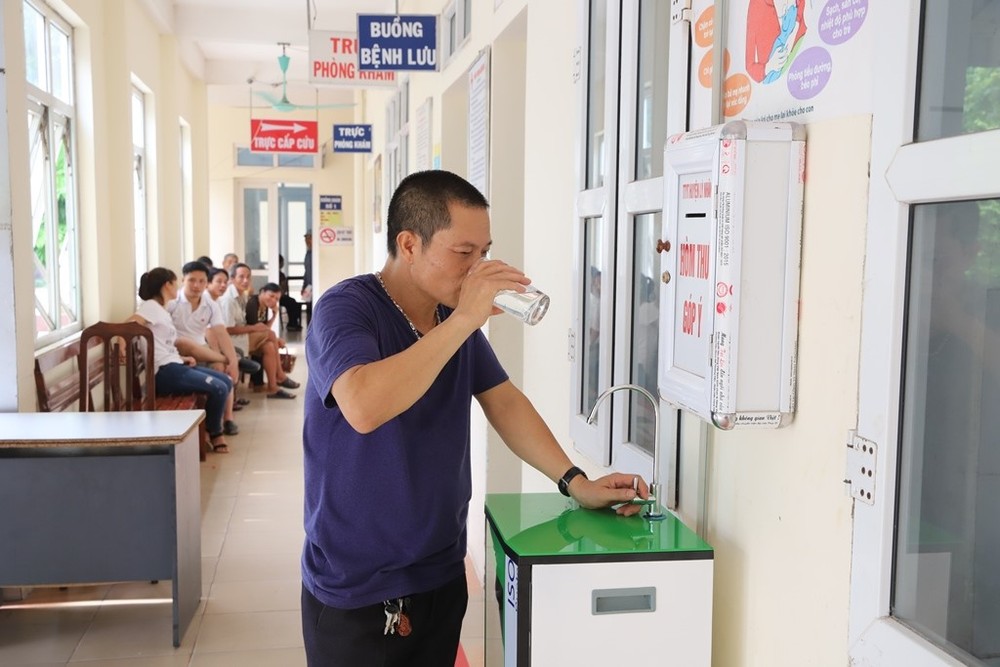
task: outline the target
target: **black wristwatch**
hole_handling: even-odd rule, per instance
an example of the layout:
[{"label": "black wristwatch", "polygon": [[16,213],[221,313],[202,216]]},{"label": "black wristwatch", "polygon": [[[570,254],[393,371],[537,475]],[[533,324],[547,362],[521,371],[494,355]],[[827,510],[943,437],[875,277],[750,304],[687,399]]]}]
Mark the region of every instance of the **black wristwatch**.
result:
[{"label": "black wristwatch", "polygon": [[559,491],[565,496],[569,497],[569,484],[576,476],[581,475],[586,479],[589,479],[584,471],[578,467],[574,466],[566,471],[557,484]]}]

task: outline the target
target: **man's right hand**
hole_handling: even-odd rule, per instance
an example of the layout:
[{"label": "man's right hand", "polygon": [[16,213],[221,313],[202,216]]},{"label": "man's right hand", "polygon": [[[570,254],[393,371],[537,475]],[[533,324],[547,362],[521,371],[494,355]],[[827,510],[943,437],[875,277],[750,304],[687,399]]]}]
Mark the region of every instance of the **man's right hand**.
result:
[{"label": "man's right hand", "polygon": [[483,326],[489,317],[502,312],[492,304],[497,293],[502,290],[512,290],[523,291],[523,286],[531,283],[522,271],[499,260],[483,260],[476,263],[469,271],[462,285],[458,303],[455,309],[455,314],[467,316],[475,325],[475,329]]}]

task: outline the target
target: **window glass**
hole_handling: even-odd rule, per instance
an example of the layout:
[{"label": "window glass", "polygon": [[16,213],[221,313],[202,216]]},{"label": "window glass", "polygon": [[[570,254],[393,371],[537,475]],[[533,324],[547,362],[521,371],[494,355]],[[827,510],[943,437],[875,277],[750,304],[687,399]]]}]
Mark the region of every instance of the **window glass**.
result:
[{"label": "window glass", "polygon": [[663,176],[663,148],[666,137],[667,104],[666,100],[667,80],[667,59],[669,43],[670,5],[656,0],[642,0],[639,5],[638,70],[635,138],[636,152],[635,179],[639,180]]},{"label": "window glass", "polygon": [[274,161],[273,154],[269,153],[259,153],[251,151],[249,147],[238,147],[236,155],[236,166],[258,166],[269,167],[273,166]]},{"label": "window glass", "polygon": [[[659,316],[659,303],[658,256],[655,250],[657,231],[660,227],[661,213],[636,215],[632,264],[632,317],[630,382],[646,389],[654,396],[658,396],[657,381]],[[630,392],[628,439],[652,456],[653,450],[654,411],[648,400],[634,392]]]},{"label": "window glass", "polygon": [[74,199],[72,174],[69,147],[69,131],[64,123],[55,124],[55,149],[56,153],[54,187],[55,191],[57,231],[56,241],[58,245],[57,270],[59,281],[60,326],[65,326],[79,319],[79,292],[77,262],[75,207],[68,205]]},{"label": "window glass", "polygon": [[139,91],[134,89],[131,100],[132,128],[132,140],[134,148],[144,148],[145,142],[144,95]]},{"label": "window glass", "polygon": [[583,390],[581,414],[589,415],[596,401],[599,392],[600,340],[601,330],[602,268],[602,251],[601,234],[603,219],[598,216],[584,220],[584,266],[586,286],[583,305],[584,340],[582,348],[582,384]]},{"label": "window glass", "polygon": [[268,198],[268,189],[264,187],[258,188],[248,187],[243,190],[244,200],[244,238],[245,256],[244,260],[252,270],[259,270],[266,269],[269,250],[267,228],[269,219]]},{"label": "window glass", "polygon": [[914,206],[912,220],[899,485],[892,614],[929,638],[984,660],[1000,654],[1000,523],[995,519],[1000,505],[1000,436],[991,417],[1000,411],[1000,199]]},{"label": "window glass", "polygon": [[50,307],[51,299],[49,284],[50,277],[48,245],[49,233],[47,221],[49,205],[50,181],[47,167],[48,137],[46,133],[48,116],[34,110],[29,110],[28,119],[30,146],[29,158],[34,266],[34,277],[37,332],[48,332],[56,329],[55,316]]},{"label": "window glass", "polygon": [[277,154],[278,167],[312,168],[314,165],[314,155],[308,154]]},{"label": "window glass", "polygon": [[72,94],[70,84],[70,73],[69,36],[57,26],[53,24],[50,31],[51,55],[52,53],[51,66],[52,83],[51,90],[52,94],[61,101],[68,103],[72,103]]},{"label": "window glass", "polygon": [[975,0],[964,2],[925,2],[921,41],[921,63],[918,100],[917,139],[923,141],[1000,128],[1000,0]]},{"label": "window glass", "polygon": [[604,184],[604,171],[605,91],[606,87],[605,72],[607,46],[606,42],[607,4],[604,0],[591,0],[589,15],[590,50],[588,55],[587,120],[587,162],[586,189],[601,188]]},{"label": "window glass", "polygon": [[26,68],[26,77],[28,82],[43,90],[47,90],[48,86],[47,73],[47,64],[45,40],[45,23],[44,16],[30,4],[24,3],[24,21]]},{"label": "window glass", "polygon": [[147,197],[145,139],[146,126],[144,96],[140,90],[133,89],[131,100],[131,109],[133,152],[133,205],[135,282],[137,286],[141,275],[148,270],[147,211]]}]

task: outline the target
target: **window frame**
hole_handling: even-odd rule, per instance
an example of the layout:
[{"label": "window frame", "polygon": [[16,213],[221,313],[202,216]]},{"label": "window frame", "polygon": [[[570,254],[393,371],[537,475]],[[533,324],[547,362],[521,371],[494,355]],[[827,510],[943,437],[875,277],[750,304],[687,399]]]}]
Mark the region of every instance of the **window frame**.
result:
[{"label": "window frame", "polygon": [[[452,0],[441,13],[439,20],[439,40],[441,55],[441,69],[447,66],[468,42],[472,32],[471,13],[471,0]],[[448,29],[453,25],[455,29],[454,36]]]},{"label": "window frame", "polygon": [[1000,196],[1000,182],[993,162],[1000,147],[1000,130],[919,143],[914,143],[919,65],[921,0],[910,0],[893,13],[875,12],[870,16],[883,44],[883,72],[896,72],[898,76],[880,76],[873,87],[873,120],[869,211],[867,232],[860,354],[857,433],[879,444],[873,505],[855,502],[854,512],[849,620],[849,657],[854,664],[889,665],[905,664],[960,665],[965,663],[890,615],[894,560],[894,520],[899,489],[897,477],[902,393],[904,313],[907,284],[907,248],[912,205]]},{"label": "window frame", "polygon": [[[147,93],[134,80],[130,92],[132,146],[133,194],[134,272],[134,284],[138,286],[140,276],[149,269],[149,218],[150,218],[148,189],[149,183],[149,171],[148,150],[149,141],[148,104]],[[134,125],[137,121],[135,104],[137,100],[141,107],[139,115],[142,125],[139,129],[143,143],[139,145],[134,141],[138,130]]]},{"label": "window frame", "polygon": [[[66,231],[63,246],[72,245],[68,255],[69,267],[63,267],[58,260],[59,252],[48,258],[47,278],[50,295],[46,309],[55,306],[55,313],[46,311],[47,317],[54,318],[52,330],[41,332],[35,327],[35,348],[39,349],[72,334],[82,330],[82,296],[80,266],[80,237],[76,137],[76,83],[75,32],[72,25],[46,3],[35,0],[22,0],[22,12],[26,5],[41,15],[44,22],[45,89],[37,87],[29,81],[25,81],[26,103],[29,113],[38,113],[45,125],[37,130],[45,135],[44,141],[49,150],[44,159],[47,166],[42,186],[46,191],[46,204],[49,220],[55,220],[56,176],[52,148],[64,133],[68,138],[66,145]],[[48,89],[53,85],[50,31],[55,28],[68,38],[66,57],[70,60],[67,67],[69,100],[62,99]],[[72,303],[76,317],[61,326],[64,297],[64,284],[68,282],[75,287]],[[46,247],[58,247],[56,225],[48,225]],[[62,134],[55,131],[57,126],[65,128]],[[29,135],[28,144],[34,140]],[[31,166],[29,162],[29,183]]]},{"label": "window frame", "polygon": [[[599,187],[587,188],[589,138],[587,121],[590,73],[590,2],[580,0],[581,69],[580,108],[577,160],[578,191],[575,204],[574,263],[571,347],[573,360],[570,403],[570,433],[578,450],[597,463],[619,471],[639,473],[649,478],[654,456],[629,439],[631,400],[643,400],[634,393],[619,392],[600,405],[597,423],[589,425],[579,406],[584,393],[583,342],[586,338],[583,305],[589,286],[585,240],[586,220],[605,215],[603,261],[609,275],[602,278],[600,329],[612,335],[600,337],[598,356],[598,384],[601,389],[632,382],[633,272],[636,216],[664,212],[663,175],[636,180],[636,171],[639,92],[639,46],[641,0],[624,0],[609,4],[606,29],[605,106],[604,147],[605,182]],[[669,59],[664,92],[667,97],[666,135],[687,130],[687,100],[689,23],[672,21],[669,27]],[[660,400],[660,464],[661,496],[668,507],[676,509],[680,412]]]},{"label": "window frame", "polygon": [[589,219],[604,218],[601,234],[602,252],[600,260],[607,269],[602,279],[602,293],[609,297],[601,299],[600,331],[610,333],[600,338],[598,346],[598,388],[611,387],[614,337],[612,296],[616,293],[617,273],[615,266],[615,215],[617,211],[618,137],[619,110],[617,81],[619,76],[618,39],[621,17],[621,2],[609,2],[604,35],[606,42],[604,69],[604,138],[601,160],[604,166],[604,180],[600,186],[588,188],[589,155],[590,145],[588,130],[591,34],[590,29],[590,0],[578,0],[580,23],[578,33],[581,37],[581,75],[579,80],[576,165],[577,187],[574,212],[572,292],[575,296],[572,307],[570,355],[572,360],[569,420],[569,433],[576,449],[598,465],[608,467],[612,463],[610,442],[613,414],[612,405],[620,399],[617,395],[601,404],[595,424],[587,424],[587,414],[583,414],[580,405],[585,388],[583,368],[586,325],[584,305],[589,289],[586,258],[586,227]]}]

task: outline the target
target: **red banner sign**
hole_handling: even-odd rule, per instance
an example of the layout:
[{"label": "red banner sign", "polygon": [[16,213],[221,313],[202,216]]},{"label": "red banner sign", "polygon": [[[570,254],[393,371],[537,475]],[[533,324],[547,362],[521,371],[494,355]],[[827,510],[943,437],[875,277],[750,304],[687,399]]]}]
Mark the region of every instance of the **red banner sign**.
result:
[{"label": "red banner sign", "polygon": [[318,125],[317,121],[251,119],[251,138],[250,149],[255,152],[300,153],[317,153],[319,148],[318,135]]}]

